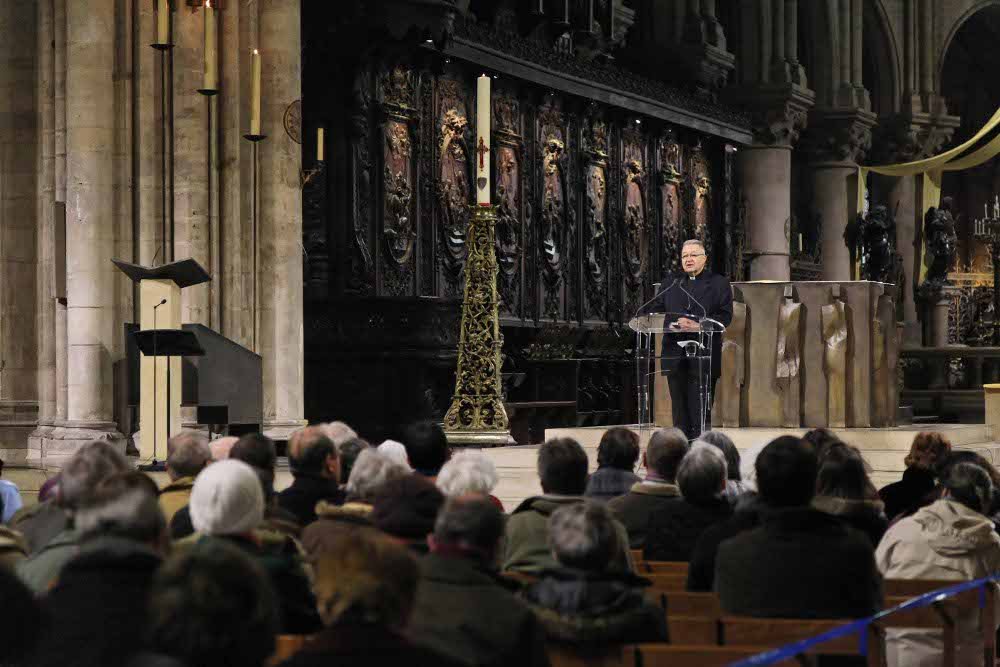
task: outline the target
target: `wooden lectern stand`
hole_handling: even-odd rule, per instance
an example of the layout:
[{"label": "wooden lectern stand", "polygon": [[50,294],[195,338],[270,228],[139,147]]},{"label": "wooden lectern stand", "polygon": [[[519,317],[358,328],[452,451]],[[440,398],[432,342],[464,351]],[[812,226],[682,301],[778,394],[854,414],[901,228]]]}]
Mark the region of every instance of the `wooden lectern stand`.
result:
[{"label": "wooden lectern stand", "polygon": [[[143,354],[140,359],[140,404],[139,417],[142,436],[139,447],[141,461],[165,460],[167,439],[182,430],[180,409],[182,397],[182,358],[173,353],[168,356],[165,348],[152,354]],[[153,330],[181,330],[181,289],[211,281],[209,274],[192,258],[156,267],[146,267],[118,260],[111,261],[138,286],[140,321],[138,336]],[[162,336],[156,343],[166,345],[168,337]]]}]

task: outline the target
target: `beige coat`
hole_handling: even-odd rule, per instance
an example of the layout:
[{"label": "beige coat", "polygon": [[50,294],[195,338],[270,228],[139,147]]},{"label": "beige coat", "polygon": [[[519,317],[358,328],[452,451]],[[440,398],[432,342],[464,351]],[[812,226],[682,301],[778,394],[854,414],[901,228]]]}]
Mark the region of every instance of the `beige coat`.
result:
[{"label": "beige coat", "polygon": [[[886,579],[931,579],[965,581],[981,578],[1000,569],[1000,540],[990,519],[953,500],[945,498],[937,501],[890,527],[876,549],[876,564]],[[942,640],[940,631],[908,629],[887,632],[887,655],[889,667],[936,667],[942,663]],[[957,625],[958,647],[955,664],[962,666],[982,665],[982,643],[977,614],[973,613],[959,618]]]}]

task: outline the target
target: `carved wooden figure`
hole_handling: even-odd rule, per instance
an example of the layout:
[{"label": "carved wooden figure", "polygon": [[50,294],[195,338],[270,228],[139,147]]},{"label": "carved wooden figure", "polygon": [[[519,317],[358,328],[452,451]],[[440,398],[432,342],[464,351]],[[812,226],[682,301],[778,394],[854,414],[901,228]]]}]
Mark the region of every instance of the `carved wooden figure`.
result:
[{"label": "carved wooden figure", "polygon": [[733,302],[733,319],[724,333],[721,352],[722,373],[718,383],[716,415],[718,414],[720,425],[726,427],[737,427],[741,425],[742,389],[745,382],[745,371],[747,347],[747,329],[749,310],[745,303]]},{"label": "carved wooden figure", "polygon": [[778,387],[782,394],[782,426],[787,427],[797,427],[801,424],[800,407],[800,385],[802,304],[794,301],[792,285],[785,285],[784,301],[779,306],[778,328],[776,350],[776,376]]},{"label": "carved wooden figure", "polygon": [[824,344],[824,372],[827,378],[828,391],[827,392],[828,424],[830,428],[845,427],[847,411],[846,374],[848,359],[848,348],[849,338],[846,305],[840,299],[839,285],[834,285],[831,290],[832,303],[822,307],[821,312],[822,333]]}]

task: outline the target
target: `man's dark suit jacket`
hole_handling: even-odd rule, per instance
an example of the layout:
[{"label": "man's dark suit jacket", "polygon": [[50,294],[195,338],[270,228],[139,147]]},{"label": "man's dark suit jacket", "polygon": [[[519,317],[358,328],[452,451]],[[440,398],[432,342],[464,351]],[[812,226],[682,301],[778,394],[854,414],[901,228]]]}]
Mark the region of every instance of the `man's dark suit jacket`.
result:
[{"label": "man's dark suit jacket", "polygon": [[[683,315],[698,320],[708,317],[728,327],[731,322],[733,313],[733,302],[732,291],[729,280],[723,276],[712,272],[706,268],[697,276],[692,278],[684,274],[668,277],[663,284],[666,288],[661,298],[660,307],[667,315],[664,324],[669,325]],[[666,372],[677,369],[685,354],[683,349],[676,343],[681,340],[694,338],[696,334],[681,335],[671,334],[663,336],[661,355],[664,359],[662,369]],[[721,353],[722,335],[718,333],[713,336],[712,351],[712,377],[718,377],[721,373]]]}]

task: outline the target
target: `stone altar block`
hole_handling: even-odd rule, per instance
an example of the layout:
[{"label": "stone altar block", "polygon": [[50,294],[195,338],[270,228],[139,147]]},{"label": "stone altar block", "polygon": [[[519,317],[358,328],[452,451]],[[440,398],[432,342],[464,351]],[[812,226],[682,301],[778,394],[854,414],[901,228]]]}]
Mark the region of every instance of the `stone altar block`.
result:
[{"label": "stone altar block", "polygon": [[[739,396],[740,426],[777,427],[790,425],[784,410],[786,404],[779,381],[778,351],[782,306],[786,305],[786,287],[791,286],[791,300],[800,304],[801,357],[799,367],[799,426],[807,428],[830,427],[832,414],[842,413],[848,428],[895,426],[895,361],[898,357],[899,340],[897,328],[880,321],[892,316],[891,286],[881,283],[862,281],[837,282],[827,281],[733,282],[734,300],[747,305],[743,363],[744,383]],[[844,396],[830,395],[829,360],[843,357],[826,354],[826,343],[837,339],[823,336],[823,308],[828,307],[831,323],[841,322],[838,301],[842,302],[843,325],[846,330],[846,361],[843,371]],[[735,374],[740,360],[724,356],[722,375]],[[718,392],[712,422],[719,425]],[[888,359],[893,373],[886,372]]]}]

